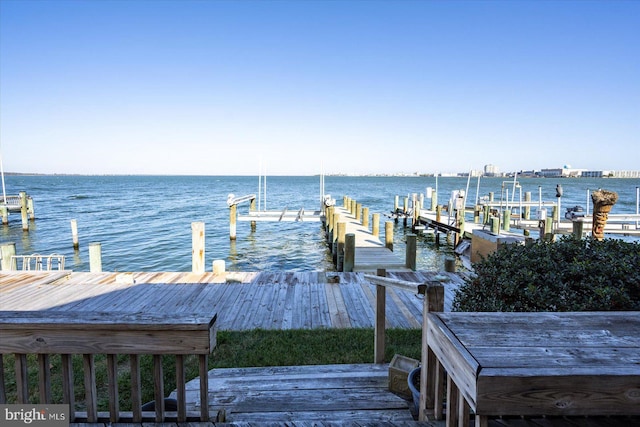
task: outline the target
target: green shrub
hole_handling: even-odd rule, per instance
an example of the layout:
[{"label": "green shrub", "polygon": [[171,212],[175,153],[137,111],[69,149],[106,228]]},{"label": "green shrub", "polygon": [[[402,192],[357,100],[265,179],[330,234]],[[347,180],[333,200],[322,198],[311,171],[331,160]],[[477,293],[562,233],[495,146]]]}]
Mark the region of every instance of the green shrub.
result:
[{"label": "green shrub", "polygon": [[554,242],[538,241],[524,245],[507,245],[474,265],[474,275],[466,280],[457,293],[453,303],[453,311],[617,311],[640,310],[640,244],[636,242],[627,242],[617,239],[605,239],[601,241],[590,239],[577,239],[571,236],[565,236]]}]

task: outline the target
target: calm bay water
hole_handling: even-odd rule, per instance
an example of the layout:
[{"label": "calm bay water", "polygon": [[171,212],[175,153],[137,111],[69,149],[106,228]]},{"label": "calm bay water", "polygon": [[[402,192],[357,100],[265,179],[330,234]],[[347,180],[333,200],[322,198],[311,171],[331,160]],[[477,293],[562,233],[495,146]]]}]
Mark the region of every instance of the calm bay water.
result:
[{"label": "calm bay water", "polygon": [[[16,242],[16,254],[61,254],[66,256],[66,268],[78,271],[89,271],[88,244],[100,241],[102,248],[102,263],[104,271],[191,271],[191,222],[205,222],[206,266],[210,272],[213,259],[225,259],[229,271],[287,270],[292,271],[332,270],[321,225],[314,222],[297,223],[293,222],[274,223],[258,222],[256,232],[251,232],[249,222],[238,222],[236,242],[229,240],[229,210],[226,202],[229,193],[239,196],[258,193],[258,178],[230,176],[5,176],[7,195],[25,191],[34,199],[36,217],[28,233],[21,230],[20,214],[12,213],[9,226],[0,226],[0,242]],[[331,194],[340,206],[344,195],[354,198],[373,213],[381,213],[381,232],[384,232],[385,213],[392,211],[395,194],[403,197],[412,193],[424,193],[427,187],[436,188],[436,177],[325,177],[325,192]],[[611,213],[636,213],[639,179],[547,179],[518,178],[521,187],[516,190],[516,201],[520,193],[531,192],[533,201],[537,201],[541,191],[543,201],[556,201],[556,184],[563,186],[562,209],[578,205],[586,208],[588,192],[600,188],[618,192],[619,200]],[[319,177],[293,177],[267,176],[266,209],[319,210],[320,202]],[[493,191],[496,199],[512,197],[513,181],[505,178],[483,178],[478,182],[477,178],[439,177],[437,181],[439,204],[447,203],[452,191],[468,188],[468,203]],[[419,237],[418,268],[422,270],[441,269],[444,257],[453,250],[450,244],[436,246],[432,236]],[[395,249],[403,258],[405,231],[400,223],[395,229]],[[80,250],[73,250],[70,219],[77,219],[80,244]],[[249,209],[246,203],[239,210],[243,213]]]}]

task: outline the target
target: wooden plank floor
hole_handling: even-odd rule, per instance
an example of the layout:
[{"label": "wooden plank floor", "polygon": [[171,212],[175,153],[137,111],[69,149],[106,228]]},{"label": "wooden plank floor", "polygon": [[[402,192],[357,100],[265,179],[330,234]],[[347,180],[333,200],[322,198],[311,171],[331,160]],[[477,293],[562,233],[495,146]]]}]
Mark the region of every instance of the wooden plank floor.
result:
[{"label": "wooden plank floor", "polygon": [[[211,411],[224,411],[227,422],[237,423],[272,422],[282,423],[289,422],[355,422],[365,420],[370,423],[381,423],[385,422],[404,423],[414,421],[409,409],[409,401],[388,391],[388,365],[363,364],[359,365],[335,365],[226,369],[214,369],[209,372],[209,402]],[[187,383],[187,402],[196,402],[192,408],[198,407],[199,379]]]},{"label": "wooden plank floor", "polygon": [[[217,313],[220,330],[345,328],[369,328],[374,326],[375,300],[375,287],[366,280],[363,273],[285,272],[226,273],[222,275],[167,272],[163,273],[134,273],[123,276],[119,273],[97,273],[77,272],[33,273],[12,272],[0,274],[0,310],[20,310],[93,311],[98,312],[133,311],[163,313],[191,312],[204,314]],[[407,291],[387,290],[387,326],[391,328],[420,328],[422,315],[422,297]],[[445,287],[445,310],[449,312],[455,290],[464,280],[455,273],[415,272],[389,272],[387,276],[420,283],[437,278],[442,279]]]},{"label": "wooden plank floor", "polygon": [[411,271],[406,266],[406,260],[386,247],[384,243],[377,237],[366,227],[362,226],[361,222],[356,220],[354,215],[350,214],[346,208],[342,207],[335,207],[334,212],[340,214],[340,221],[345,223],[345,234],[354,234],[355,238],[355,252],[354,271],[359,271],[374,272],[379,268],[384,268],[388,270],[401,271]]}]

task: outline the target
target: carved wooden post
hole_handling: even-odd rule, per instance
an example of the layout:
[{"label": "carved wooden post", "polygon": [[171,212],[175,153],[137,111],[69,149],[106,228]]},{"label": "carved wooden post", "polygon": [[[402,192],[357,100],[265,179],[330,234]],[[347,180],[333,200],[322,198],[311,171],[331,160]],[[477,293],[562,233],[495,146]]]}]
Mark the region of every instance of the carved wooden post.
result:
[{"label": "carved wooden post", "polygon": [[597,190],[592,193],[591,197],[594,204],[593,213],[592,233],[594,238],[601,241],[604,237],[604,231],[610,210],[617,201],[618,197],[618,193],[605,190]]}]

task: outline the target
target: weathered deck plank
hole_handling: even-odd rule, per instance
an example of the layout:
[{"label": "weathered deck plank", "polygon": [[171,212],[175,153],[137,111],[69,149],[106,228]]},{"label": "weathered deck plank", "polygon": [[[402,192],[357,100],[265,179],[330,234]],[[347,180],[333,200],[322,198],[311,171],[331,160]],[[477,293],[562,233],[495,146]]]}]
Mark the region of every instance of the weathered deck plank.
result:
[{"label": "weathered deck plank", "polygon": [[[373,327],[375,309],[374,288],[364,277],[364,273],[284,272],[266,272],[246,274],[226,273],[226,279],[219,275],[169,272],[165,273],[132,273],[128,281],[119,277],[121,273],[47,273],[38,272],[21,274],[0,274],[0,294],[3,310],[44,310],[109,312],[116,310],[123,300],[127,301],[127,309],[140,312],[175,313],[210,310],[219,313],[219,328],[228,330],[265,329]],[[387,300],[387,326],[398,328],[418,328],[421,322],[422,302],[414,295],[406,291],[389,290]],[[433,279],[435,272],[393,272],[388,275],[401,279],[422,282]],[[456,275],[451,275],[445,286],[457,287]],[[205,281],[216,279],[215,283]]]}]

